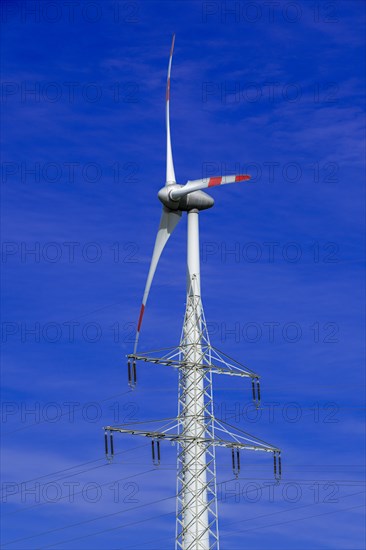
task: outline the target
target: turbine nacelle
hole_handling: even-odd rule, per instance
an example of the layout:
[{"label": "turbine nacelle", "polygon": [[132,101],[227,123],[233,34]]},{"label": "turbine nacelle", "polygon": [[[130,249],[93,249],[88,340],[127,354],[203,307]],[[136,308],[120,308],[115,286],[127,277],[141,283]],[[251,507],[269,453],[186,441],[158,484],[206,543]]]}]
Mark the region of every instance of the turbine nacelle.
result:
[{"label": "turbine nacelle", "polygon": [[214,199],[206,193],[202,191],[192,191],[186,194],[182,195],[181,194],[186,186],[175,184],[161,188],[157,195],[159,199],[165,207],[172,211],[187,211],[195,209],[202,211],[211,208],[214,204]]}]

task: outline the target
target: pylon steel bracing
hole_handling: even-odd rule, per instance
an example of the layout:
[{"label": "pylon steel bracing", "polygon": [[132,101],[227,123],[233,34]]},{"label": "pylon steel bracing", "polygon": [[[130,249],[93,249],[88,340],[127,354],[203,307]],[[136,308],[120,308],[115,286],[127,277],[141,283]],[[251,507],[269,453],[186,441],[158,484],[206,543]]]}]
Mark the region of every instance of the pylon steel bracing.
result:
[{"label": "pylon steel bracing", "polygon": [[[210,344],[200,296],[195,289],[198,285],[196,275],[193,275],[190,284],[190,290],[187,301],[181,344],[181,361],[184,366],[179,371],[178,398],[178,432],[181,436],[181,441],[178,445],[177,474],[176,546],[176,550],[219,549],[219,543],[217,503],[214,419],[212,383],[212,372],[202,366],[210,364]],[[205,439],[200,443],[197,438]]]}]

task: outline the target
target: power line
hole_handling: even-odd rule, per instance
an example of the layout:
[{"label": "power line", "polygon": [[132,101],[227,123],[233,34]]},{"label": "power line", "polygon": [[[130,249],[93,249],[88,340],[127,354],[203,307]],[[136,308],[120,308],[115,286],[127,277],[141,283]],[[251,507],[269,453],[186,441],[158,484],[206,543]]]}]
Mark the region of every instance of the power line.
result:
[{"label": "power line", "polygon": [[148,518],[143,519],[138,521],[132,522],[125,524],[112,528],[105,529],[96,533],[84,535],[70,539],[65,540],[52,544],[42,547],[38,550],[41,550],[57,546],[61,544],[72,542],[83,539],[95,536],[96,535],[102,534],[120,529],[129,527],[149,521],[155,520],[170,515],[175,514],[175,509],[173,511]]},{"label": "power line", "polygon": [[[270,516],[276,514],[288,512],[302,508],[310,507],[315,505],[314,503],[300,506],[290,509],[286,509],[266,514],[263,514],[259,516],[255,516],[251,518],[246,518],[245,520],[241,520],[236,522],[231,522],[225,525],[231,525],[236,523],[240,523]],[[152,540],[142,544],[145,546],[145,544],[149,544],[152,542],[160,542],[169,538],[164,536],[164,538]],[[138,544],[132,546],[124,547],[124,550],[128,550],[139,547],[141,546]],[[357,493],[353,493],[349,495],[345,495],[339,498],[344,498],[364,493],[363,491]],[[232,498],[236,495],[231,495],[227,498]]]},{"label": "power line", "polygon": [[[45,505],[50,504],[50,502],[40,502],[42,503],[37,503],[33,505],[29,506],[10,512],[2,515],[4,516],[8,516],[12,515],[37,507]],[[155,468],[151,468],[151,469],[141,473],[133,474],[129,476],[122,478],[117,479],[112,482],[115,483],[136,477],[151,472],[155,470]],[[69,495],[65,495],[52,502],[53,503],[59,502],[59,501],[69,497]],[[102,487],[111,484],[111,480],[107,482],[102,484],[99,486]],[[83,490],[73,493],[73,497],[79,494],[83,494]],[[109,465],[107,464],[100,466],[102,467],[106,467]],[[78,473],[83,473],[90,470],[86,470]]]},{"label": "power line", "polygon": [[[355,486],[361,484],[365,484],[366,480],[350,480],[328,479],[291,479],[282,478],[283,483],[295,483],[299,485],[306,485],[318,483],[331,484],[341,484],[344,486]],[[27,506],[17,510],[3,514],[3,516],[9,516],[41,506],[47,505],[51,503],[46,501]],[[102,465],[82,470],[73,474],[56,479],[51,482],[52,483],[90,471],[101,468],[108,467],[110,464],[102,464]],[[240,481],[245,481],[251,482],[260,481],[272,481],[272,478],[244,477],[240,477]],[[135,474],[112,481],[115,483],[129,479],[143,474]],[[146,463],[138,463],[134,462],[126,463],[124,460],[123,465],[136,465],[138,464],[146,466]],[[52,502],[53,504],[68,497],[70,495],[65,495]],[[176,467],[168,468],[158,468],[165,471],[168,470],[175,471]],[[220,486],[230,481],[221,481],[216,484]],[[154,472],[157,468],[153,468],[143,473]],[[73,496],[83,493],[83,490],[73,493]],[[111,480],[99,486],[102,487],[110,484]],[[261,487],[264,488],[268,488],[268,485]],[[239,480],[235,478],[235,482],[238,482]],[[46,482],[43,486],[47,486]]]},{"label": "power line", "polygon": [[[302,505],[294,508],[286,509],[256,516],[242,520],[231,522],[225,525],[227,526],[239,523],[241,523],[278,514],[285,513],[304,508],[306,508],[321,504],[322,503],[312,503],[310,504]],[[357,495],[365,493],[365,491],[361,491],[359,492],[341,496],[340,498],[346,498]],[[150,542],[159,542],[163,540],[167,540],[168,537],[164,537],[164,538],[152,540],[142,544],[150,544]],[[132,546],[125,547],[124,550],[128,550],[139,547],[141,545],[137,544]],[[234,498],[235,495],[229,495],[228,498]],[[333,512],[341,511],[342,510],[337,510]],[[353,508],[353,507],[345,509],[345,510]],[[300,520],[307,518],[299,518]],[[297,521],[296,519],[289,521]],[[316,516],[309,516],[312,517],[318,517]],[[241,532],[246,532],[244,531],[238,531]],[[276,523],[272,525],[277,525]]]},{"label": "power line", "polygon": [[[235,524],[262,518],[283,513],[292,512],[292,511],[319,505],[324,503],[312,503],[294,507],[294,508],[287,509],[283,509],[278,511],[268,513],[250,518],[245,518],[247,519],[236,521],[230,522],[226,525],[233,525]],[[365,493],[365,491],[358,491],[358,492],[345,495],[344,495],[338,498],[347,498],[352,496],[356,496]]]},{"label": "power line", "polygon": [[313,518],[340,512],[342,512],[362,507],[365,507],[365,503],[347,508],[335,510],[331,511],[304,517],[285,521],[284,522],[269,524],[263,526],[255,527],[248,529],[237,531],[233,533],[230,533],[226,536],[232,536],[236,534],[265,528],[275,526],[282,525],[298,521],[301,521]]},{"label": "power line", "polygon": [[[21,482],[22,483],[28,483],[42,479],[46,477],[67,471],[72,470],[78,467],[99,462],[102,460],[105,462],[105,458],[104,456],[101,458],[86,462],[77,464],[68,468],[67,468],[47,474]],[[139,445],[127,450],[116,453],[116,456],[122,454],[144,447],[147,447],[148,445],[146,442],[145,444]],[[71,474],[70,477],[74,475],[78,475],[78,473],[74,474]],[[106,465],[106,466],[109,464],[103,464],[103,466]]]},{"label": "power line", "polygon": [[[117,515],[121,513],[125,513],[131,511],[155,504],[175,498],[175,494],[174,496],[164,498],[159,500],[144,504],[133,507],[126,510],[122,510],[109,514],[103,515],[73,524],[54,529],[19,539],[14,540],[3,543],[3,546],[27,540],[31,538],[35,538],[43,535],[77,526],[99,520],[108,517]],[[225,481],[228,482],[232,481],[237,478],[232,478]],[[140,474],[141,475],[149,472],[145,471]],[[149,471],[155,470],[154,468]]]},{"label": "power line", "polygon": [[93,518],[57,528],[42,532],[37,534],[24,537],[3,543],[3,547],[9,545],[39,537],[44,535],[62,531],[66,529],[83,525],[90,523],[97,520],[115,516],[121,514],[148,506],[152,505],[175,498],[175,494],[173,496],[160,499],[149,503],[143,504],[130,508],[126,510],[121,510],[112,513],[106,514]]},{"label": "power line", "polygon": [[[22,430],[28,429],[34,426],[36,426],[47,423],[49,421],[45,420],[43,420],[39,422],[35,422],[31,424],[28,424],[7,432],[2,433],[3,436],[10,435],[19,431],[24,431]],[[122,397],[122,396],[133,392],[130,388],[130,390],[105,398],[102,400],[95,402],[99,404],[103,403],[111,399],[118,397]],[[70,411],[64,411],[66,412],[60,414],[59,416],[61,417],[67,415],[65,414],[70,414]],[[82,404],[77,405],[82,407]]]},{"label": "power line", "polygon": [[[175,495],[163,498],[153,502],[141,505],[124,510],[105,515],[100,516],[74,524],[55,529],[20,539],[18,539],[4,543],[4,546],[18,542],[24,541],[33,538],[54,532],[59,531],[66,529],[95,521],[119,514],[131,511],[155,504],[175,498]],[[92,534],[85,535],[71,539],[65,540],[42,548],[46,548],[69,542],[74,542],[74,541],[104,533],[110,531],[116,530],[141,522],[132,522],[134,523],[121,525],[116,527],[112,528],[105,529]],[[160,514],[160,515],[149,519],[156,519],[165,515],[169,515],[176,512],[174,511],[170,512],[167,514]],[[231,478],[230,480],[226,480],[226,482],[232,481],[237,478]],[[145,519],[144,521],[148,521],[148,519]]]},{"label": "power line", "polygon": [[[291,479],[282,478],[283,484],[294,483],[298,485],[313,485],[317,483],[330,484],[342,484],[342,487],[362,485],[366,483],[366,480],[349,480],[327,479],[311,479],[307,480],[301,479]],[[14,511],[3,514],[3,516],[9,516],[41,506],[57,503],[59,501],[69,497],[69,495],[64,495],[51,502],[42,502],[27,506]],[[87,469],[81,471],[52,481],[54,483],[63,479],[67,479],[75,475],[79,475],[95,469],[107,467],[110,465],[108,464],[104,464],[102,465]],[[272,478],[264,478],[240,477],[240,480],[235,478],[234,482],[245,481],[253,483],[257,481],[272,481]],[[144,474],[132,474],[132,475],[114,480],[113,483],[115,483]],[[165,468],[159,468],[159,470],[165,470],[175,471],[176,468]],[[134,465],[142,463],[133,462],[129,463],[123,462],[124,465]],[[75,496],[83,493],[83,489],[72,494]],[[221,481],[217,483],[219,487],[229,481]],[[102,487],[108,485],[112,482],[109,481],[100,485]],[[156,470],[156,468],[149,469],[145,473],[151,472]],[[268,485],[262,487],[258,487],[254,490],[270,487]],[[146,466],[148,464],[144,463],[142,464]]]},{"label": "power line", "polygon": [[[10,541],[4,544],[5,546],[17,542],[23,541],[48,534],[95,521],[108,517],[131,511],[155,504],[175,498],[175,494],[174,496],[161,499],[124,510],[101,516],[59,528],[58,528],[27,537]],[[92,534],[85,535],[71,539],[66,540],[44,547],[45,548],[56,546],[63,543],[73,542],[80,539],[98,535],[103,533],[120,529],[139,523],[159,518],[174,513],[172,512],[156,516],[136,522],[125,524],[112,528],[105,529]],[[322,503],[313,503],[299,506],[290,509],[286,509],[257,516],[243,520],[232,522],[226,525],[231,525],[243,522],[288,512],[321,504]],[[366,491],[361,491],[347,495],[344,495],[338,498],[346,498],[364,493]],[[231,481],[237,481],[235,477],[220,483],[228,483]],[[228,498],[232,498],[236,495],[229,495]],[[267,489],[269,485],[261,487]],[[338,512],[337,510],[328,513]],[[299,518],[299,520],[304,519],[308,519],[306,518]],[[249,492],[257,491],[257,488],[252,491]],[[137,546],[127,547],[129,548],[133,548]],[[149,472],[143,472],[142,475]],[[317,516],[308,516],[312,518]],[[273,486],[278,484],[272,483]],[[317,514],[321,516],[325,514]],[[251,529],[243,531],[243,532],[251,530]],[[296,520],[288,520],[291,521],[298,521]]]},{"label": "power line", "polygon": [[[361,505],[355,506],[337,510],[330,511],[301,518],[292,519],[284,522],[276,523],[271,524],[239,531],[235,532],[231,532],[226,536],[233,536],[239,533],[243,533],[259,529],[276,526],[282,525],[298,521],[303,521],[307,519],[310,519],[339,512],[343,512],[366,506],[363,504]],[[151,540],[142,544],[144,545],[159,542],[163,540],[168,540],[168,537],[163,537],[165,538]],[[141,547],[141,545],[133,545],[135,546],[124,547],[124,550],[129,550],[133,548]],[[241,546],[239,550],[243,549]],[[170,541],[172,537],[169,537]],[[231,550],[235,550],[232,548],[231,546]]]}]

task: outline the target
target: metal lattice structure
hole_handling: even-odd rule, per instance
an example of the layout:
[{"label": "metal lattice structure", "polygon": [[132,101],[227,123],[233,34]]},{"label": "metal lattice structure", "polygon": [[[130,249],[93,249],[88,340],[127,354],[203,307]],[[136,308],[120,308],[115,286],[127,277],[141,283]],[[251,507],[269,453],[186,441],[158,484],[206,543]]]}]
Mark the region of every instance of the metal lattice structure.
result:
[{"label": "metal lattice structure", "polygon": [[[178,447],[177,482],[176,545],[176,549],[211,548],[219,548],[217,503],[214,419],[212,381],[212,374],[209,368],[201,368],[206,364],[210,365],[210,344],[199,291],[199,283],[195,273],[190,281],[180,348],[180,360],[185,366],[179,370],[178,399],[178,432],[181,437],[181,443]],[[199,439],[209,440],[200,443]]]}]

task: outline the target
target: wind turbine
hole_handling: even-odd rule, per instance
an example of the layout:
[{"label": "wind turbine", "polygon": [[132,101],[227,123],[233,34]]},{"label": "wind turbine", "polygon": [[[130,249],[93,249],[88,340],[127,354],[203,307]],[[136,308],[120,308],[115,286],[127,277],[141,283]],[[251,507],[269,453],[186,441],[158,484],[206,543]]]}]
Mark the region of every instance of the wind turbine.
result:
[{"label": "wind turbine", "polygon": [[166,89],[166,184],[158,193],[158,197],[163,205],[162,213],[142,302],[138,322],[134,350],[136,354],[142,321],[153,278],[162,252],[168,240],[181,218],[184,210],[188,215],[188,288],[193,274],[196,275],[197,293],[200,289],[199,278],[199,236],[198,215],[199,211],[211,208],[214,204],[213,198],[201,190],[225,184],[250,180],[250,175],[235,175],[220,177],[213,177],[189,181],[184,185],[177,184],[175,174],[172,151],[170,127],[170,92],[172,60],[175,40],[175,34],[173,37],[170,53]]},{"label": "wind turbine", "polygon": [[[212,373],[251,378],[253,398],[258,407],[260,400],[259,375],[220,352],[210,344],[201,299],[199,231],[199,212],[211,208],[214,204],[213,198],[202,190],[231,183],[248,181],[251,176],[244,174],[213,177],[187,181],[185,185],[177,184],[173,160],[170,129],[170,95],[171,73],[175,36],[173,35],[170,53],[166,89],[166,185],[157,193],[162,205],[162,212],[140,310],[133,353],[128,355],[128,379],[133,388],[136,384],[136,362],[141,361],[170,366],[178,369],[179,375],[178,400],[178,416],[162,427],[143,430],[128,425],[110,426],[105,427],[105,450],[109,460],[114,455],[113,432],[118,432],[151,437],[153,460],[157,466],[160,462],[160,440],[174,441],[178,446],[176,536],[176,549],[189,550],[210,550],[219,548],[216,477],[215,446],[228,447],[232,452],[232,465],[235,476],[240,474],[240,450],[253,450],[273,453],[276,479],[281,476],[281,461],[279,449],[244,432],[236,433],[229,430],[226,423],[215,419],[213,410]],[[187,212],[187,289],[186,308],[181,339],[179,347],[166,350],[159,357],[156,351],[137,353],[138,343],[145,310],[155,271],[164,248],[182,216],[183,212]]]}]

